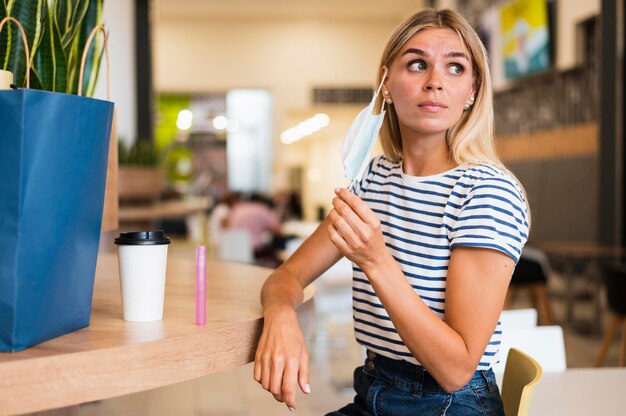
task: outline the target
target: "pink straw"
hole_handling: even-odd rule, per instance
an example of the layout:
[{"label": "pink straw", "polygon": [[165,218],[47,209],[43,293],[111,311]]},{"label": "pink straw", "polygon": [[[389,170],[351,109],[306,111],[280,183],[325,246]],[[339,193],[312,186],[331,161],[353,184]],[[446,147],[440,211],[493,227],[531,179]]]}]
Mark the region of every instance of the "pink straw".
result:
[{"label": "pink straw", "polygon": [[196,247],[196,325],[206,325],[206,248],[203,244]]}]

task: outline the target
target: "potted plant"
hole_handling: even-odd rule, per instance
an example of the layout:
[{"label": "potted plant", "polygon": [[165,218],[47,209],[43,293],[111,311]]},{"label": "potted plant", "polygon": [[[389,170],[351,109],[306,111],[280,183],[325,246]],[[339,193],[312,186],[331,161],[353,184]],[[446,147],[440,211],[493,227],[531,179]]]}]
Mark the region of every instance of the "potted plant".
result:
[{"label": "potted plant", "polygon": [[[1,0],[0,5],[0,21],[7,16],[13,17],[19,21],[25,31],[30,51],[30,66],[27,70],[23,42],[15,24],[8,23],[9,28],[0,33],[0,68],[14,73],[14,84],[19,87],[26,87],[26,70],[30,72],[30,88],[40,90],[77,95],[82,54],[91,31],[100,24],[102,16],[103,0]],[[102,232],[116,229],[118,224],[117,165],[117,138],[114,130],[111,136],[102,228]],[[86,59],[83,77],[82,96],[92,97],[96,86],[102,55],[102,39],[95,38]]]},{"label": "potted plant", "polygon": [[[0,303],[0,351],[17,351],[89,325],[95,273],[98,254],[107,180],[111,178],[109,166],[117,167],[117,158],[111,163],[110,155],[117,155],[117,145],[109,152],[109,144],[114,134],[114,104],[108,100],[98,100],[76,95],[92,95],[101,55],[97,47],[86,57],[97,33],[102,34],[101,44],[106,45],[106,31],[99,23],[103,0],[1,0],[0,5],[0,65],[15,75],[14,82],[20,88],[0,91],[0,196],[0,230],[4,238],[0,250]],[[117,193],[109,194],[109,200],[117,203]]]},{"label": "potted plant", "polygon": [[137,140],[131,146],[126,146],[123,140],[120,140],[118,149],[119,159],[119,178],[118,189],[120,200],[157,200],[163,191],[164,181],[163,171],[159,168],[161,157],[159,152],[152,143],[142,140]]},{"label": "potted plant", "polygon": [[[26,0],[10,1],[2,0],[0,4],[0,20],[9,15],[16,18],[25,30],[30,51],[31,63],[29,70],[31,82],[30,88],[48,91],[74,94],[78,94],[78,81],[82,55],[87,39],[92,31],[101,21],[102,16],[103,0]],[[13,72],[15,86],[25,87],[26,64],[23,44],[16,26],[9,22],[10,29],[0,34],[0,51],[6,51],[0,59],[1,69]],[[101,50],[102,42],[97,39],[89,52],[84,72],[82,95],[92,97],[96,85],[102,54]]]}]

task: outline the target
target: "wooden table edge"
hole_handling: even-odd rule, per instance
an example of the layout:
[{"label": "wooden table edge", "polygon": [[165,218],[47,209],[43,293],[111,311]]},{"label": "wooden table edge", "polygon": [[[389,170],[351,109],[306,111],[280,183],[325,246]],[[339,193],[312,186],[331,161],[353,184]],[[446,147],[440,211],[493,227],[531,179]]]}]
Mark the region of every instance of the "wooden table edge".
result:
[{"label": "wooden table edge", "polygon": [[[262,327],[262,315],[255,319],[214,329],[158,340],[100,349],[33,358],[2,363],[1,370],[2,379],[0,391],[0,416],[43,411],[140,392],[205,376],[252,362]],[[299,320],[304,325],[313,318],[315,288],[309,285],[306,289],[303,303],[298,309]]]}]

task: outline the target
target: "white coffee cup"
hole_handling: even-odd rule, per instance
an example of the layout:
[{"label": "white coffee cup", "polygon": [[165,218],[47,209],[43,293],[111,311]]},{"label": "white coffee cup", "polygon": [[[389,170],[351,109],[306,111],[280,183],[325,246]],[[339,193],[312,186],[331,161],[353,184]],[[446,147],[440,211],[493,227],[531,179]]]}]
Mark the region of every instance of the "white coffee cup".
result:
[{"label": "white coffee cup", "polygon": [[162,231],[140,231],[122,233],[115,239],[115,243],[118,247],[118,259],[123,311],[123,319],[127,321],[154,321],[162,319],[163,311],[166,275],[167,251],[170,240]]}]

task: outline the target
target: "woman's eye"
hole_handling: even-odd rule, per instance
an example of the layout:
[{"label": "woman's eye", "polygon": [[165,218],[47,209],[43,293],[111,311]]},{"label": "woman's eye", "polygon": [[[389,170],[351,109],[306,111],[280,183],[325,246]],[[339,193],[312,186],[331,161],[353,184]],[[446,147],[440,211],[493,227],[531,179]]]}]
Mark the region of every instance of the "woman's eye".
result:
[{"label": "woman's eye", "polygon": [[461,65],[457,64],[453,64],[449,66],[448,70],[451,74],[458,75],[462,74],[464,71],[464,67]]},{"label": "woman's eye", "polygon": [[413,61],[409,63],[409,70],[416,71],[423,71],[426,69],[426,65],[423,61],[419,60],[417,61]]}]

